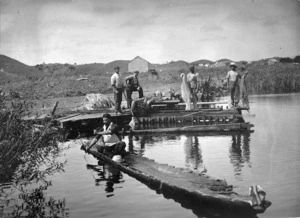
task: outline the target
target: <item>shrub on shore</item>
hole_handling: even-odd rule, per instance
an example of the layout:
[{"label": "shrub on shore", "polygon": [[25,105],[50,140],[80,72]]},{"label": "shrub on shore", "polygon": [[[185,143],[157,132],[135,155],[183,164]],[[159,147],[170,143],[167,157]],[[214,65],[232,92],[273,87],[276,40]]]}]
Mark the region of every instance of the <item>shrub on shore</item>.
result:
[{"label": "shrub on shore", "polygon": [[[47,176],[59,171],[63,170],[64,163],[56,160],[61,153],[61,149],[58,144],[60,137],[58,133],[52,126],[51,121],[47,121],[37,124],[36,121],[24,121],[22,118],[27,112],[29,105],[25,102],[13,103],[8,107],[4,98],[0,95],[0,188],[1,197],[0,200],[0,216],[9,217],[55,217],[64,213],[65,200],[56,200],[47,198],[44,192],[52,183],[47,180]],[[38,187],[33,189],[29,184],[37,184],[32,187]]]}]

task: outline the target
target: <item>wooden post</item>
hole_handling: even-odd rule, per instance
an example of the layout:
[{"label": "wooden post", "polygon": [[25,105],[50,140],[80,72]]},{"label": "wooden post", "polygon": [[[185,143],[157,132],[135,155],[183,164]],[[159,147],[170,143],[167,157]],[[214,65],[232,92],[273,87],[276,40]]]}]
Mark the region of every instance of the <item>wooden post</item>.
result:
[{"label": "wooden post", "polygon": [[57,108],[59,102],[57,100],[52,110],[51,115],[53,116]]}]

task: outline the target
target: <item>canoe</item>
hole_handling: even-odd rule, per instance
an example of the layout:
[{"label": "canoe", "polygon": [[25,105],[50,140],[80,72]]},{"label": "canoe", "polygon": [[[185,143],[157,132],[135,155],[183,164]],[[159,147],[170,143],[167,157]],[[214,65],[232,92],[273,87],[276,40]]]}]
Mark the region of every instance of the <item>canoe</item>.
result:
[{"label": "canoe", "polygon": [[[200,173],[182,168],[178,168],[165,164],[158,163],[153,160],[140,156],[132,154],[125,156],[123,162],[116,162],[104,155],[98,152],[99,145],[97,144],[88,151],[88,153],[101,160],[119,169],[130,176],[145,184],[150,188],[161,194],[168,199],[170,198],[179,203],[184,207],[190,209],[198,216],[213,217],[217,216],[226,217],[254,217],[259,213],[263,213],[271,204],[271,202],[267,200],[263,200],[259,205],[254,205],[256,199],[253,199],[254,196],[240,195],[235,192],[232,186],[227,184],[226,181],[210,177],[204,173]],[[82,140],[82,149],[86,151],[88,142]]]}]

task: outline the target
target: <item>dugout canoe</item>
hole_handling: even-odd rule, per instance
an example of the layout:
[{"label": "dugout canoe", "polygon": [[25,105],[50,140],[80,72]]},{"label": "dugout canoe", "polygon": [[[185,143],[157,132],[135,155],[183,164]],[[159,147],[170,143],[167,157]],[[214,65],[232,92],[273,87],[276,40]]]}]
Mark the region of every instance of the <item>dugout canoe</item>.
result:
[{"label": "dugout canoe", "polygon": [[86,151],[88,145],[87,141],[82,141],[82,149],[100,160],[113,166],[119,169],[130,176],[136,179],[163,196],[168,199],[170,198],[179,203],[184,207],[193,211],[197,216],[214,217],[256,217],[256,214],[264,212],[271,204],[271,202],[267,200],[261,201],[260,205],[254,205],[256,199],[252,192],[251,196],[240,195],[235,192],[232,186],[227,184],[225,180],[216,179],[202,173],[197,173],[188,169],[178,168],[164,164],[157,163],[153,160],[140,156],[132,154],[128,154],[121,163],[117,162],[98,152],[97,148],[97,144],[88,151]]}]

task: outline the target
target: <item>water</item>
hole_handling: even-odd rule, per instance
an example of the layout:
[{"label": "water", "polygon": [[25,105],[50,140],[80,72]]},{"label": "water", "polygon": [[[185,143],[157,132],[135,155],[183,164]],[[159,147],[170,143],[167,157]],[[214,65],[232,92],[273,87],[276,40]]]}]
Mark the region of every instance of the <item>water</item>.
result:
[{"label": "water", "polygon": [[[254,125],[254,133],[248,134],[229,134],[205,136],[190,135],[146,136],[135,137],[130,141],[126,136],[127,149],[134,152],[156,160],[161,163],[166,163],[179,167],[189,168],[199,172],[206,170],[208,175],[225,180],[230,184],[234,185],[236,192],[247,195],[249,185],[260,184],[267,193],[267,199],[272,201],[271,207],[258,217],[291,217],[300,216],[300,138],[299,134],[300,124],[299,110],[300,106],[300,94],[284,95],[251,96],[251,113],[244,112],[245,119]],[[64,171],[55,172],[47,177],[47,181],[52,181],[43,192],[46,199],[65,200],[65,204],[59,216],[74,217],[160,217],[198,217],[192,211],[183,207],[171,199],[166,199],[161,195],[150,189],[145,185],[123,173],[108,166],[104,166],[91,156],[86,154],[79,149],[79,144],[75,142],[69,143],[64,146],[69,146],[58,159],[59,162],[67,161],[63,167]],[[2,191],[0,202],[0,214],[4,204]],[[25,187],[29,189],[39,186],[34,183]],[[17,196],[19,192],[15,191],[12,195]],[[9,185],[9,181],[5,187],[7,192]],[[4,184],[1,185],[3,191]]]}]

